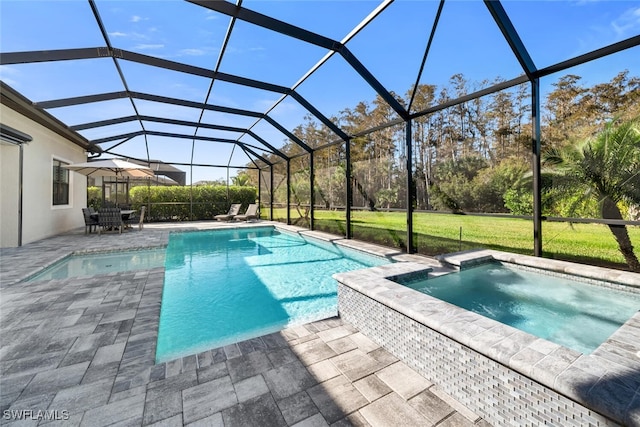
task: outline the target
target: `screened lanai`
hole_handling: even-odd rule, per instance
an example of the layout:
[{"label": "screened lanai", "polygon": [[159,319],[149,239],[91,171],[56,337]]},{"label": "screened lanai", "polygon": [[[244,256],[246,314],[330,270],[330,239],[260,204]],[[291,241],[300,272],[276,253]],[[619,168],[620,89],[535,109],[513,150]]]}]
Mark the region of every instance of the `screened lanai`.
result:
[{"label": "screened lanai", "polygon": [[89,159],[116,157],[148,162],[160,161],[186,171],[188,184],[244,176],[245,184],[257,187],[262,217],[430,255],[480,247],[635,269],[640,241],[638,153],[637,144],[630,163],[613,163],[630,172],[621,180],[610,180],[621,196],[612,200],[600,187],[576,186],[573,175],[549,161],[550,155],[602,135],[609,122],[622,123],[640,116],[640,7],[634,2],[399,1],[189,1],[102,1],[2,2],[1,56],[3,92],[16,92],[27,98],[34,109],[62,122],[88,144]]}]

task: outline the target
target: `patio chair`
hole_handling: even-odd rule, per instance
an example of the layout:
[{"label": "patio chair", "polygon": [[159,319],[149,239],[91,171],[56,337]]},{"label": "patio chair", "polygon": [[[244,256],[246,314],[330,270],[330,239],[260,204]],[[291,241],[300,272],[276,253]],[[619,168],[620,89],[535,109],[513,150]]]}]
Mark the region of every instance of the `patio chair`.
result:
[{"label": "patio chair", "polygon": [[88,208],[82,208],[83,216],[84,216],[85,228],[85,234],[90,233],[92,232],[92,228],[95,230],[98,226],[98,220],[94,217],[93,217],[90,209]]},{"label": "patio chair", "polygon": [[231,204],[231,205],[227,214],[222,214],[214,216],[214,218],[218,221],[228,221],[233,220],[236,215],[238,215],[240,210],[241,204]]},{"label": "patio chair", "polygon": [[133,225],[138,224],[139,231],[143,229],[143,225],[144,217],[146,209],[146,206],[142,206],[140,211],[140,215],[138,216],[132,216],[128,219],[125,222],[126,225],[130,227]]},{"label": "patio chair", "polygon": [[256,204],[249,204],[245,213],[240,215],[236,215],[233,219],[243,221],[248,221],[251,219],[257,220],[258,218],[257,209],[258,211],[258,205]]},{"label": "patio chair", "polygon": [[98,231],[100,235],[102,231],[114,230],[112,231],[118,230],[121,235],[124,225],[120,208],[101,208],[98,213],[98,224],[99,228]]}]

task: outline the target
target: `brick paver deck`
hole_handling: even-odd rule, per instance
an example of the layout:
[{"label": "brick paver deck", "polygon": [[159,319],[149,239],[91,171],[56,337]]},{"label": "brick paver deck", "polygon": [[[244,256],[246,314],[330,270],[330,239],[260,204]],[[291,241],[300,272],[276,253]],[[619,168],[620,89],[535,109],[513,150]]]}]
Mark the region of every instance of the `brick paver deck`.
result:
[{"label": "brick paver deck", "polygon": [[[467,426],[486,423],[340,318],[332,318],[160,364],[154,363],[164,272],[163,268],[101,276],[30,282],[19,280],[73,251],[111,250],[136,247],[151,247],[165,245],[171,225],[150,225],[140,232],[136,229],[122,235],[84,235],[82,230],[0,252],[0,329],[0,400],[2,425],[127,426],[348,426]],[[187,228],[213,228],[221,225],[210,223],[188,224]]]}]

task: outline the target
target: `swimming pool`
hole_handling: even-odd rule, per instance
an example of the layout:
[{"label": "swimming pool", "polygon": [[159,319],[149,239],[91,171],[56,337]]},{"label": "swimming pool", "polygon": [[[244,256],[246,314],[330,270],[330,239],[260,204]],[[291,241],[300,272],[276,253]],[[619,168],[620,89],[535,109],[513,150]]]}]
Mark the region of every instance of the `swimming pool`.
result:
[{"label": "swimming pool", "polygon": [[556,343],[588,355],[601,344],[640,308],[640,294],[616,290],[539,272],[524,270],[513,265],[498,263],[489,263],[435,278],[405,279],[399,278],[397,282],[418,291]]},{"label": "swimming pool", "polygon": [[337,285],[331,274],[390,263],[387,259],[269,227],[252,228],[178,233],[171,233],[167,249],[166,266],[156,358],[159,362],[244,340],[280,330],[287,327],[337,315]]},{"label": "swimming pool", "polygon": [[28,279],[28,281],[32,281],[62,279],[73,277],[101,275],[127,271],[146,270],[164,266],[165,256],[165,248],[156,248],[158,249],[138,250],[133,250],[114,252],[103,252],[87,254],[74,254],[60,260]]}]

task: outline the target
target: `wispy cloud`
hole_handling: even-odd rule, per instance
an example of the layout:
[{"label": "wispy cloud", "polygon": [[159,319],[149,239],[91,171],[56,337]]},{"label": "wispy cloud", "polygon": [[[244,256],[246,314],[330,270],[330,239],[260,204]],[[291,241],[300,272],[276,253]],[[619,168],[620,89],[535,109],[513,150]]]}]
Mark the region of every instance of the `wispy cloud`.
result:
[{"label": "wispy cloud", "polygon": [[231,46],[227,47],[227,52],[233,54],[239,54],[237,55],[256,52],[266,51],[267,49],[261,46],[245,47]]},{"label": "wispy cloud", "polygon": [[137,40],[150,40],[151,38],[151,37],[145,34],[137,32],[135,32],[128,34],[132,39]]},{"label": "wispy cloud", "polygon": [[15,88],[19,87],[19,82],[11,77],[13,76],[17,76],[20,74],[18,70],[9,66],[3,65],[5,66],[0,66],[0,79],[5,83]]},{"label": "wispy cloud", "polygon": [[128,32],[118,31],[108,32],[108,35],[114,38],[127,39],[131,39],[132,41],[136,41],[140,42],[144,41],[148,41],[152,39],[150,36],[139,32]]},{"label": "wispy cloud", "polygon": [[640,6],[628,9],[619,16],[618,18],[611,22],[611,26],[614,31],[619,38],[623,38],[631,35],[637,33],[640,28]]},{"label": "wispy cloud", "polygon": [[265,111],[270,108],[274,105],[278,98],[273,98],[271,99],[265,98],[253,101],[253,108],[257,111]]},{"label": "wispy cloud", "polygon": [[[287,118],[293,115],[300,115],[303,109],[297,102],[293,101],[288,97],[277,106],[273,111],[271,115],[276,118]],[[272,103],[268,108],[272,107]]]},{"label": "wispy cloud", "polygon": [[206,53],[203,49],[191,48],[186,48],[188,49],[183,49],[179,51],[180,56],[181,55],[190,56],[202,56],[206,54]]},{"label": "wispy cloud", "polygon": [[135,49],[140,50],[150,50],[161,49],[165,47],[164,44],[140,44],[136,45]]},{"label": "wispy cloud", "polygon": [[219,14],[210,10],[207,10],[206,13],[205,20],[215,20],[219,19]]},{"label": "wispy cloud", "polygon": [[585,5],[587,4],[594,3],[602,1],[603,0],[578,0],[573,3],[579,6]]},{"label": "wispy cloud", "polygon": [[140,16],[136,15],[135,15],[130,18],[130,22],[139,22],[145,20],[147,20],[147,18],[144,18]]}]

